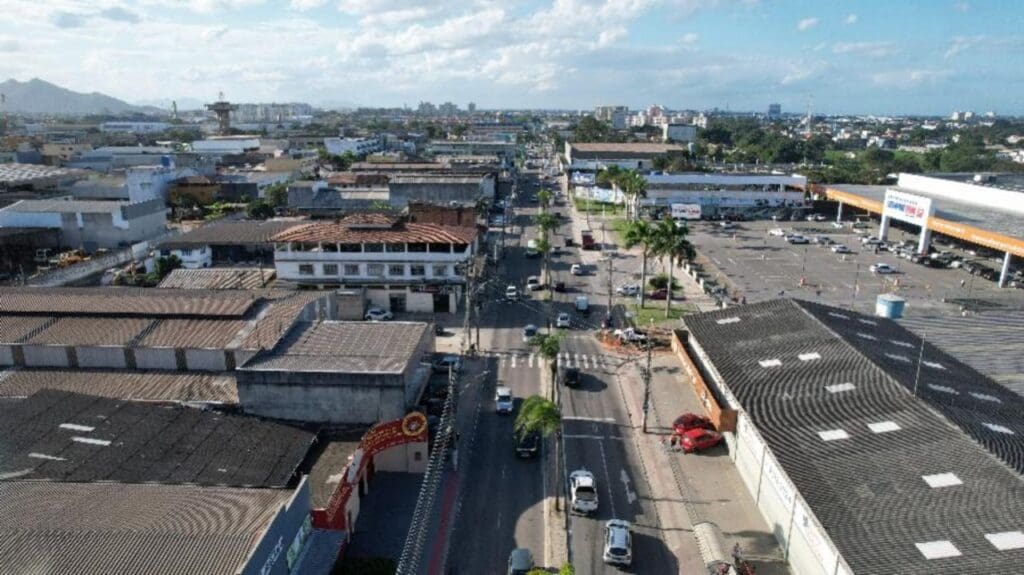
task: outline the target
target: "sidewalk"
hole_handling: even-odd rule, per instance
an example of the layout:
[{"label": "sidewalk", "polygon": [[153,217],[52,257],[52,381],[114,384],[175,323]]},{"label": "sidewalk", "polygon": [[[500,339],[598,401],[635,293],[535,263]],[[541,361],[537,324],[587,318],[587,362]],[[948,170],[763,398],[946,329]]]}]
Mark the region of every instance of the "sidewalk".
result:
[{"label": "sidewalk", "polygon": [[727,548],[738,542],[745,555],[755,563],[759,575],[788,575],[789,571],[774,536],[758,510],[724,446],[716,448],[704,454],[686,454],[667,450],[664,442],[668,439],[674,419],[684,412],[702,413],[698,399],[685,379],[686,375],[676,358],[669,353],[659,353],[652,358],[651,405],[648,421],[649,433],[645,435],[639,431],[642,414],[643,382],[638,370],[628,368],[619,374],[621,386],[641,444],[641,456],[650,475],[648,479],[657,506],[667,546],[678,551],[681,565],[696,565],[695,561],[702,561],[700,548],[692,533],[692,524],[708,520],[718,525],[727,539]]}]

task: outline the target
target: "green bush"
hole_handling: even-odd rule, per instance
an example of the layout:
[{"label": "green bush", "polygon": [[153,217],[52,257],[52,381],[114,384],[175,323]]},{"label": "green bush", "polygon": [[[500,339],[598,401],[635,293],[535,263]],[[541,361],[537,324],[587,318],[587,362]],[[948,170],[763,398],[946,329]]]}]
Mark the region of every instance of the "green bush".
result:
[{"label": "green bush", "polygon": [[[652,288],[657,289],[662,289],[667,287],[668,279],[667,274],[659,274],[649,280],[649,284]],[[675,290],[681,289],[680,288],[679,282],[673,278],[672,289]]]}]

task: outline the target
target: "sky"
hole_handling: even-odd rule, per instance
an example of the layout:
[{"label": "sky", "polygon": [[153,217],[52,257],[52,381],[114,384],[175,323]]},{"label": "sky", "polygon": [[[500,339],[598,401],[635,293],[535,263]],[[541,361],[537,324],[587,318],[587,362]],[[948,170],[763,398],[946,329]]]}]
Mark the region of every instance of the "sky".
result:
[{"label": "sky", "polygon": [[956,109],[1024,116],[1024,2],[1009,0],[503,0],[0,0],[0,80],[40,78],[77,91],[105,93],[133,103],[213,101],[219,92],[236,102],[304,101],[315,105],[416,106],[420,101],[474,103],[480,108],[539,108],[584,109],[613,104],[639,109],[655,103],[673,109],[765,111],[770,102],[781,103],[784,112],[842,114],[948,114]]}]

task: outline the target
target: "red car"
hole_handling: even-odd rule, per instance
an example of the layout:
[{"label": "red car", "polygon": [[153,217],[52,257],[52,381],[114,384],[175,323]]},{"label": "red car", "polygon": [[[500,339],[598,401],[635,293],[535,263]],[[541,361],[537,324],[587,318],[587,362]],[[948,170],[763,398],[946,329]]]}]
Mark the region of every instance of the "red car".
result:
[{"label": "red car", "polygon": [[717,432],[711,430],[700,428],[689,430],[682,434],[681,439],[681,445],[685,453],[690,453],[711,448],[719,444],[723,439],[722,435]]},{"label": "red car", "polygon": [[709,418],[693,413],[684,413],[673,422],[673,428],[676,434],[683,435],[688,431],[694,429],[706,429],[713,430],[714,427]]},{"label": "red car", "polygon": [[[665,300],[668,296],[668,290],[665,288],[661,288],[649,293],[647,298],[653,300]],[[673,295],[673,299],[679,299],[677,296]]]}]

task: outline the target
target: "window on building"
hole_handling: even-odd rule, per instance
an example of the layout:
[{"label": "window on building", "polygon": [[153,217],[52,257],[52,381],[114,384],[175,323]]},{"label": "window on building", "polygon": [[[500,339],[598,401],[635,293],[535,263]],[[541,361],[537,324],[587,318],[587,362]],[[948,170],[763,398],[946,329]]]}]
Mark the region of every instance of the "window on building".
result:
[{"label": "window on building", "polygon": [[367,264],[367,275],[374,277],[379,277],[384,275],[384,264]]},{"label": "window on building", "polygon": [[358,276],[360,273],[359,264],[344,264],[344,275],[349,276]]},{"label": "window on building", "polygon": [[427,243],[408,243],[408,252],[427,252]]},{"label": "window on building", "polygon": [[389,243],[385,245],[386,252],[393,253],[402,253],[406,251],[406,247],[404,243]]},{"label": "window on building", "polygon": [[371,253],[379,253],[384,251],[384,244],[380,243],[367,243],[363,245],[363,251]]},{"label": "window on building", "polygon": [[339,268],[338,264],[323,264],[323,274],[326,276],[337,276]]},{"label": "window on building", "polygon": [[305,276],[314,276],[314,268],[313,264],[301,264],[298,266],[299,274]]},{"label": "window on building", "polygon": [[393,264],[388,266],[388,276],[405,276],[405,266],[402,264]]},{"label": "window on building", "polygon": [[322,243],[322,252],[335,252],[339,251],[338,248],[338,244],[332,243]]},{"label": "window on building", "polygon": [[433,277],[446,277],[448,274],[448,266],[444,265],[437,265],[433,267]]},{"label": "window on building", "polygon": [[451,253],[451,244],[445,243],[432,243],[428,245],[429,249],[429,252],[438,253]]},{"label": "window on building", "polygon": [[338,250],[336,251],[350,253],[357,252],[361,252],[362,248],[361,244],[357,243],[351,244],[343,244],[338,245]]},{"label": "window on building", "polygon": [[410,275],[416,277],[421,277],[426,275],[425,266],[423,265],[418,265],[414,264],[410,266]]},{"label": "window on building", "polygon": [[179,251],[183,257],[190,257],[192,254],[193,249],[183,249]]}]

